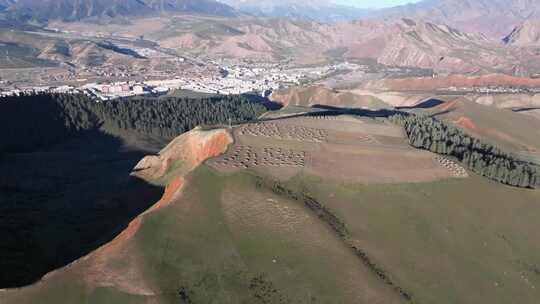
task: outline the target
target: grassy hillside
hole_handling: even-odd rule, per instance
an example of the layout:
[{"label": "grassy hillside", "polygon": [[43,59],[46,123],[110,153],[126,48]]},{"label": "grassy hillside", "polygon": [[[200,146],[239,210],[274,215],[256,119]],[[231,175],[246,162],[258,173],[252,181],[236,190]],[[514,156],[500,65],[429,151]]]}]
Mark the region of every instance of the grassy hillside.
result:
[{"label": "grassy hillside", "polygon": [[[463,303],[536,303],[540,295],[540,264],[539,225],[535,217],[540,210],[540,192],[508,187],[469,173],[464,176],[455,176],[440,164],[433,153],[409,148],[399,127],[383,122],[345,115],[336,117],[296,117],[258,124],[249,124],[230,131],[235,140],[226,153],[208,161],[186,176],[182,156],[190,154],[200,160],[223,151],[230,141],[222,143],[221,149],[211,142],[192,141],[182,137],[174,141],[178,146],[166,149],[171,155],[150,156],[141,167],[144,172],[162,172],[150,176],[152,182],[170,182],[163,199],[150,212],[138,217],[114,240],[71,266],[57,271],[38,284],[18,290],[0,291],[0,302],[5,303],[152,303]],[[291,162],[301,155],[301,165],[291,166]],[[426,178],[414,178],[423,171]]]},{"label": "grassy hillside", "polygon": [[126,148],[122,141],[112,136],[95,131],[83,133],[55,145],[21,153],[7,153],[0,155],[0,236],[0,268],[4,270],[0,275],[0,284],[1,288],[22,286],[33,283],[50,271],[68,264],[114,238],[136,216],[151,206],[162,195],[162,189],[148,184],[141,180],[129,177],[129,172],[146,153],[138,149]]},{"label": "grassy hillside", "polygon": [[539,225],[534,216],[540,211],[540,192],[507,187],[476,176],[466,179],[454,179],[430,183],[366,186],[343,183],[339,184],[308,176],[298,176],[289,182],[289,187],[305,191],[322,202],[344,222],[357,242],[382,268],[387,270],[394,281],[412,294],[415,303],[536,303],[540,295],[539,284],[540,247],[537,242]]},{"label": "grassy hillside", "polygon": [[267,190],[257,189],[253,176],[248,174],[222,175],[203,165],[193,173],[181,199],[166,208],[158,210],[147,215],[134,238],[128,243],[129,257],[137,261],[136,269],[129,266],[124,258],[113,259],[108,263],[123,273],[142,273],[142,277],[128,274],[130,286],[145,286],[152,291],[151,295],[131,296],[118,289],[87,286],[83,279],[85,273],[90,272],[84,261],[54,275],[42,283],[17,292],[13,291],[1,294],[6,303],[31,303],[39,298],[41,303],[74,303],[82,299],[96,303],[135,303],[153,301],[157,303],[374,303],[378,301],[385,303],[399,303],[403,302],[397,293],[383,283],[336,237],[334,232],[301,204],[275,194]]},{"label": "grassy hillside", "polygon": [[[132,286],[144,286],[153,291],[151,295],[131,295],[117,288],[89,287],[81,279],[87,271],[82,263],[52,276],[41,284],[20,291],[1,294],[6,303],[31,303],[38,298],[44,303],[72,303],[82,299],[96,303],[141,303],[151,301],[158,303],[377,303],[405,302],[350,250],[329,225],[302,203],[277,194],[268,189],[258,187],[253,175],[244,173],[229,175],[216,172],[203,165],[194,172],[182,197],[168,207],[147,215],[134,238],[127,247],[143,277],[129,276]],[[539,227],[533,216],[539,211],[540,192],[510,188],[476,177],[425,183],[382,185],[364,185],[330,182],[313,176],[299,175],[283,185],[297,193],[308,193],[345,224],[353,243],[396,284],[408,292],[415,303],[535,303],[538,298],[540,247],[537,243]],[[128,270],[125,260],[114,260],[110,263],[119,271]]]},{"label": "grassy hillside", "polygon": [[490,106],[486,106],[464,99],[460,99],[442,104],[430,110],[436,117],[456,125],[474,136],[484,139],[508,151],[515,152],[529,153],[534,158],[540,158],[540,121],[531,116],[524,115],[505,109],[500,109]]},{"label": "grassy hillside", "polygon": [[[149,152],[156,152],[169,140],[168,136],[176,136],[203,122],[227,121],[225,117],[235,119],[235,113],[242,115],[247,113],[231,99],[221,100],[219,96],[211,100],[197,99],[183,100],[172,97],[166,100],[125,100],[120,103],[97,103],[85,96],[69,95],[39,95],[7,98],[0,101],[0,129],[3,137],[0,143],[0,231],[0,268],[5,270],[0,275],[0,288],[17,287],[34,283],[47,273],[68,264],[113,239],[130,221],[157,201],[164,190],[129,175],[135,165]],[[252,106],[248,119],[255,118],[264,106],[241,101]],[[224,107],[233,112],[223,112]],[[182,113],[190,110],[193,115]]]}]

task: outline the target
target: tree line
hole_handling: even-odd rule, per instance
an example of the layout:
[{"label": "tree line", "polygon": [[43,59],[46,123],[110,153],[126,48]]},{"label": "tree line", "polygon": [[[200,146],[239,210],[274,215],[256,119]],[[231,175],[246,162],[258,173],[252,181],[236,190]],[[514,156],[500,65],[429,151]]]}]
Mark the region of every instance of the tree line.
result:
[{"label": "tree line", "polygon": [[469,135],[456,127],[447,124],[430,116],[416,115],[404,113],[389,116],[390,121],[402,125],[412,146],[436,153],[454,157],[474,172],[488,178],[508,185],[525,188],[540,188],[540,166],[524,161],[513,155],[505,152],[493,145],[482,141]]},{"label": "tree line", "polygon": [[192,98],[166,97],[162,98],[150,97],[139,98],[135,97],[103,102],[97,102],[92,98],[83,94],[70,94],[40,93],[6,97],[0,99],[0,132],[2,136],[0,143],[0,152],[11,151],[29,151],[37,147],[61,141],[80,132],[98,129],[102,127],[136,131],[142,134],[158,136],[166,139],[170,139],[199,125],[212,125],[244,122],[255,119],[267,110],[261,103],[251,101],[241,95]]},{"label": "tree line", "polygon": [[240,95],[228,95],[197,98],[180,98],[176,97],[154,98],[135,98],[115,100],[101,104],[96,111],[101,119],[111,124],[116,128],[134,130],[141,133],[171,138],[175,137],[200,125],[211,126],[231,123],[235,124],[255,119],[267,110],[261,103],[252,102]]}]

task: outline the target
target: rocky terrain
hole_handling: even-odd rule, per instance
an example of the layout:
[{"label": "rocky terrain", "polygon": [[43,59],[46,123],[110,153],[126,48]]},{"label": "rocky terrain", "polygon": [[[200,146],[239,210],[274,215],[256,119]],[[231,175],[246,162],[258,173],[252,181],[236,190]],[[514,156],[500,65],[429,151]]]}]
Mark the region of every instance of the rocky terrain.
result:
[{"label": "rocky terrain", "polygon": [[426,0],[416,3],[387,9],[377,13],[381,17],[389,18],[402,17],[417,18],[430,21],[441,24],[447,24],[465,31],[470,32],[482,33],[494,39],[500,39],[506,36],[514,27],[519,25],[526,20],[540,18],[540,11],[537,0]]},{"label": "rocky terrain", "polygon": [[[165,54],[182,54],[199,57],[221,58],[278,62],[289,59],[298,64],[318,64],[340,60],[370,62],[387,67],[407,67],[431,70],[437,74],[474,74],[501,73],[520,76],[531,76],[536,74],[540,64],[540,58],[534,48],[538,26],[533,20],[534,14],[518,21],[517,13],[512,13],[516,21],[499,36],[488,35],[457,26],[461,23],[428,18],[421,13],[411,13],[401,19],[397,17],[356,21],[344,21],[333,23],[322,23],[311,19],[255,17],[240,15],[233,19],[221,3],[191,2],[174,1],[165,6],[159,2],[147,1],[136,4],[145,6],[150,15],[134,13],[129,19],[97,20],[87,17],[97,14],[108,14],[108,8],[94,3],[90,6],[62,8],[64,18],[54,17],[55,11],[37,10],[53,17],[37,17],[47,20],[49,27],[66,32],[53,34],[40,32],[39,28],[30,33],[26,31],[3,31],[1,41],[17,47],[21,54],[25,52],[33,54],[50,65],[68,62],[76,66],[117,64],[118,60],[136,63],[138,58],[130,58],[130,54],[117,51],[123,47],[129,49],[145,48]],[[468,6],[457,0],[451,4],[435,2],[442,15],[454,18],[444,9],[448,6],[459,8],[479,17],[486,15],[498,17],[498,1],[490,2],[474,1]],[[120,14],[130,15],[130,9],[115,7],[125,5],[137,6],[128,2],[107,2],[113,7],[111,15]],[[522,4],[510,4],[511,12],[522,12]],[[85,33],[86,38],[81,40],[66,33]],[[462,21],[481,30],[464,15]],[[114,43],[118,48],[102,48],[105,43]],[[29,55],[11,56],[27,62]],[[17,12],[16,8],[7,8],[5,12]],[[408,6],[407,11],[418,6]],[[24,5],[24,1],[12,5]],[[418,7],[425,7],[421,2]]]},{"label": "rocky terrain", "polygon": [[328,0],[313,0],[307,1],[303,0],[276,0],[263,2],[254,0],[220,0],[242,12],[253,15],[271,17],[285,17],[311,19],[323,22],[335,22],[347,20],[355,20],[368,16],[371,10],[357,8],[352,6],[341,5]]},{"label": "rocky terrain", "polygon": [[503,38],[503,42],[510,45],[517,46],[538,46],[540,43],[540,20],[536,19],[537,20],[528,20],[521,24],[515,27],[511,33],[507,36]]},{"label": "rocky terrain", "polygon": [[97,0],[68,1],[58,0],[34,1],[30,0],[19,0],[15,1],[6,1],[1,4],[3,8],[0,12],[5,18],[24,21],[34,21],[46,23],[47,21],[58,19],[68,21],[75,21],[88,18],[109,18],[152,15],[158,14],[164,12],[172,12],[232,16],[235,14],[234,9],[223,4],[212,0],[178,0],[164,1],[146,0],[142,1],[132,0],[115,0],[111,1]]},{"label": "rocky terrain", "polygon": [[[432,69],[438,72],[471,73],[482,73],[498,71],[511,74],[517,69],[532,73],[520,56],[518,50],[507,48],[497,40],[491,40],[481,35],[468,33],[443,25],[409,19],[401,19],[397,21],[355,21],[328,25],[310,21],[294,21],[283,19],[247,19],[229,20],[193,20],[177,26],[175,30],[156,37],[160,45],[167,48],[182,49],[189,48],[191,53],[238,58],[248,58],[262,60],[277,60],[285,58],[292,58],[298,62],[311,63],[323,62],[330,59],[363,60],[369,59],[388,66],[402,66]],[[215,28],[219,26],[229,29],[224,32],[214,30],[208,32],[208,22]],[[538,63],[538,58],[528,56],[523,58],[533,62],[533,66]],[[191,31],[190,28],[203,28],[204,32]]]},{"label": "rocky terrain", "polygon": [[[529,1],[469,1],[459,0],[429,1],[379,12],[385,18],[373,18],[360,21],[343,21],[332,23],[321,23],[309,18],[287,18],[287,15],[276,18],[247,16],[224,4],[211,1],[140,1],[129,0],[104,2],[87,0],[73,4],[49,0],[37,3],[30,1],[5,2],[3,11],[5,26],[21,27],[19,19],[38,20],[52,28],[69,32],[83,32],[87,38],[81,40],[65,35],[43,33],[36,27],[33,34],[16,31],[2,31],[1,42],[16,47],[19,53],[28,55],[13,56],[12,66],[22,60],[31,66],[31,54],[44,61],[33,64],[57,64],[67,62],[76,66],[117,64],[118,60],[138,62],[126,53],[117,52],[123,47],[103,49],[104,43],[125,44],[129,49],[148,48],[162,52],[172,52],[215,58],[233,58],[239,60],[273,61],[290,60],[299,64],[318,64],[336,60],[371,61],[384,66],[411,67],[432,70],[436,73],[482,74],[499,72],[510,75],[527,76],[535,75],[540,65],[540,58],[533,47],[538,41],[538,28],[534,9],[527,13],[526,8],[535,5]],[[316,2],[303,4],[319,8],[327,2]],[[234,3],[235,7],[250,6],[249,2]],[[487,27],[482,24],[494,24],[498,25]],[[274,7],[275,3],[268,3],[268,7]],[[114,20],[101,17],[114,16]],[[10,13],[19,16],[11,18]],[[291,1],[292,6],[299,5]]]}]

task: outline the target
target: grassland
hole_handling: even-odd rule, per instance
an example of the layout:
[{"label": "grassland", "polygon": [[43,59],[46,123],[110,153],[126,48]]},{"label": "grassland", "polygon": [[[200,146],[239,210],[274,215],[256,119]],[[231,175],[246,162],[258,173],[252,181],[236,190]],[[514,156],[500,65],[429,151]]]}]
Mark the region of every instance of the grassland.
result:
[{"label": "grassland", "polygon": [[135,239],[136,245],[142,257],[145,277],[153,279],[151,285],[159,286],[161,300],[168,303],[178,301],[179,292],[183,291],[193,303],[368,303],[381,300],[386,303],[400,302],[398,298],[371,274],[334,235],[332,231],[300,205],[266,191],[257,191],[249,174],[221,175],[204,166],[194,173],[192,185],[179,202],[170,208],[151,214],[145,221]]},{"label": "grassland", "polygon": [[539,225],[535,215],[540,211],[540,192],[507,187],[475,176],[467,179],[451,179],[428,183],[381,185],[359,185],[344,183],[333,183],[317,177],[299,175],[287,184],[291,188],[308,193],[322,202],[339,218],[343,220],[359,247],[363,248],[374,261],[388,272],[394,282],[412,294],[414,300],[418,303],[536,303],[540,295],[539,287],[540,281],[540,244],[535,241],[539,236]]},{"label": "grassland", "polygon": [[[129,256],[137,260],[142,282],[130,281],[132,285],[143,284],[153,291],[151,295],[133,295],[113,286],[88,286],[82,279],[87,271],[84,261],[54,275],[42,283],[16,292],[0,293],[3,303],[33,303],[39,298],[41,303],[136,303],[152,301],[159,303],[398,303],[403,301],[396,292],[377,277],[350,249],[327,224],[301,203],[257,186],[253,173],[246,171],[230,174],[220,173],[203,164],[188,179],[189,184],[181,198],[168,207],[148,214],[128,246]],[[412,296],[414,303],[535,303],[539,296],[540,245],[536,241],[540,235],[535,215],[540,211],[540,192],[506,187],[475,176],[465,179],[450,179],[425,183],[366,185],[331,181],[315,176],[300,174],[284,183],[288,189],[314,197],[346,225],[352,243],[361,249],[393,282]],[[113,259],[112,266],[122,269],[124,261]]]},{"label": "grassland", "polygon": [[465,99],[461,99],[446,103],[429,110],[439,118],[456,125],[472,135],[483,139],[510,152],[519,153],[534,159],[540,160],[540,133],[536,130],[540,129],[540,121],[531,115],[525,115],[505,109],[499,109],[495,107],[482,105]]},{"label": "grassland", "polygon": [[[237,145],[252,146],[251,151],[262,154],[265,147],[306,151],[305,167],[266,167],[255,164],[226,170],[217,164],[224,155],[208,161],[186,177],[181,196],[170,204],[145,215],[131,230],[130,236],[111,246],[111,252],[82,259],[71,267],[60,270],[39,284],[20,290],[0,292],[1,303],[120,303],[404,303],[411,296],[411,303],[515,303],[534,304],[540,296],[540,225],[535,218],[540,211],[540,192],[509,187],[472,175],[466,178],[452,178],[451,174],[430,175],[425,181],[414,177],[423,163],[429,170],[443,170],[429,155],[406,146],[401,130],[389,124],[348,116],[332,119],[292,118],[276,121],[277,135],[273,126],[257,135],[234,129],[236,140],[225,155],[229,156]],[[163,184],[184,172],[183,162],[172,163],[159,184]],[[308,156],[312,152],[333,161],[322,166]],[[284,186],[283,191],[260,184],[261,178]],[[319,142],[309,135],[318,127],[325,134]],[[314,208],[298,197],[309,197],[321,208]],[[393,180],[382,179],[375,174],[392,174]],[[387,167],[395,159],[401,160],[401,164]],[[366,168],[381,170],[366,175]],[[333,218],[339,225],[338,229],[331,223]]]},{"label": "grassland", "polygon": [[[132,285],[143,284],[153,291],[152,295],[129,295],[120,288],[88,286],[83,279],[88,271],[85,261],[57,273],[40,284],[22,290],[0,293],[3,303],[33,303],[37,298],[42,303],[133,303],[152,301],[159,303],[402,303],[400,296],[383,283],[336,237],[334,232],[313,213],[300,204],[266,190],[256,188],[253,175],[244,173],[225,175],[202,165],[189,179],[189,185],[181,199],[169,206],[147,215],[135,236],[128,245],[130,256],[139,261],[138,267],[142,272],[144,282],[131,281]],[[112,267],[122,269],[124,261],[112,258]],[[125,269],[126,277],[132,269]]]}]

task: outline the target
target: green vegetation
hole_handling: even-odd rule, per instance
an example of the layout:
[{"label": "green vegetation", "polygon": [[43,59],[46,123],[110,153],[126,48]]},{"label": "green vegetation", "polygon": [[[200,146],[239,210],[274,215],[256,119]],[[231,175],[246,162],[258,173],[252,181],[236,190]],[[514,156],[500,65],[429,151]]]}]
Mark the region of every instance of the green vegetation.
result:
[{"label": "green vegetation", "polygon": [[145,134],[150,134],[172,138],[190,130],[199,125],[213,125],[233,123],[233,124],[253,120],[267,110],[262,104],[252,102],[241,96],[219,96],[195,99],[170,97],[160,98],[141,98],[112,101],[97,105],[95,111],[102,120],[121,129],[130,129]]},{"label": "green vegetation", "polygon": [[270,190],[276,194],[301,203],[308,209],[315,213],[321,221],[330,226],[341,240],[345,242],[368,268],[382,281],[391,287],[405,299],[403,300],[412,301],[412,296],[402,288],[398,286],[391,280],[386,271],[376,264],[362,248],[354,244],[354,240],[350,232],[343,221],[336,216],[329,208],[312,197],[305,193],[306,188],[299,191],[290,189],[283,183],[256,176],[256,187]]},{"label": "green vegetation", "polygon": [[427,183],[372,185],[333,182],[323,178],[309,175],[300,175],[284,184],[293,191],[300,191],[322,203],[338,218],[343,222],[355,243],[365,251],[379,267],[386,270],[393,282],[409,292],[416,303],[502,303],[538,303],[540,276],[538,269],[540,264],[539,223],[535,218],[540,209],[540,192],[531,190],[505,186],[475,175],[465,179],[452,179]]},{"label": "green vegetation", "polygon": [[[0,130],[2,137],[0,144],[0,237],[0,267],[8,276],[0,276],[0,288],[21,286],[33,283],[46,273],[70,263],[112,239],[136,216],[156,202],[162,193],[162,188],[128,176],[132,169],[147,153],[143,149],[159,150],[161,139],[170,139],[200,124],[226,123],[230,117],[233,123],[256,118],[265,108],[261,105],[236,96],[193,99],[171,97],[158,99],[138,98],[102,103],[98,103],[84,95],[40,94],[5,98],[0,101]],[[182,168],[182,162],[172,164],[170,171],[160,182],[164,182]]]},{"label": "green vegetation", "polygon": [[267,110],[262,104],[251,101],[241,96],[222,96],[204,97],[196,99],[171,97],[159,98],[129,98],[99,103],[85,95],[59,94],[37,94],[2,98],[0,102],[0,128],[3,134],[3,139],[0,143],[0,151],[28,151],[37,147],[61,141],[80,132],[98,129],[103,126],[107,130],[123,130],[134,131],[143,135],[150,135],[167,139],[171,139],[199,125],[210,125],[236,123],[255,119]]},{"label": "green vegetation", "polygon": [[391,120],[400,124],[403,126],[408,136],[410,144],[415,147],[425,149],[437,153],[451,156],[456,158],[467,166],[474,172],[491,179],[510,185],[525,188],[535,188],[540,187],[540,167],[532,163],[528,163],[493,146],[469,135],[457,128],[446,124],[432,117],[427,116],[398,114],[390,117]]},{"label": "green vegetation", "polygon": [[88,131],[52,146],[37,148],[30,152],[18,153],[5,153],[0,156],[0,263],[0,288],[21,286],[33,283],[46,273],[70,263],[113,239],[136,216],[158,201],[164,190],[160,188],[128,175],[134,167],[147,153],[137,150],[126,149],[119,139],[97,131]]},{"label": "green vegetation", "polygon": [[15,43],[4,43],[0,41],[0,69],[11,68],[19,68],[42,67],[53,67],[58,65],[51,61],[43,59],[38,58],[39,50],[32,48],[32,47]]},{"label": "green vegetation", "polygon": [[182,198],[170,206],[147,215],[135,239],[137,255],[143,260],[144,277],[154,286],[158,287],[161,302],[167,303],[371,303],[375,298],[390,303],[400,303],[399,297],[360,262],[352,250],[346,246],[324,222],[318,220],[316,211],[312,212],[302,203],[260,187],[256,178],[249,174],[222,175],[203,165],[196,170],[190,178]]}]

